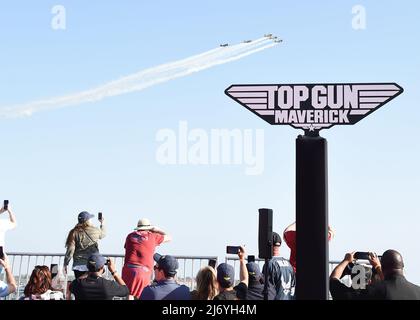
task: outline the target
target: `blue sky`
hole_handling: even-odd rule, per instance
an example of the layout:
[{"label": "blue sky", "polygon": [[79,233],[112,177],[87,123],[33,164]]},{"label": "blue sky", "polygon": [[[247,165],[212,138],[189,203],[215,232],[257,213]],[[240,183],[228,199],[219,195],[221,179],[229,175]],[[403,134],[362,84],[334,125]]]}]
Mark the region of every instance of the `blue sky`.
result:
[{"label": "blue sky", "polygon": [[[340,259],[349,250],[373,250],[379,252],[392,248],[399,250],[405,258],[408,278],[420,284],[418,241],[414,240],[420,224],[418,201],[420,186],[420,143],[418,139],[420,47],[418,43],[420,24],[417,16],[420,6],[415,0],[398,3],[391,1],[287,1],[197,2],[131,1],[66,1],[9,1],[0,5],[0,106],[22,103],[84,90],[145,68],[187,57],[216,47],[223,42],[236,43],[246,39],[256,39],[269,32],[284,38],[283,44],[243,59],[140,91],[74,107],[38,113],[26,118],[0,119],[0,135],[2,143],[0,196],[10,200],[19,221],[19,227],[7,235],[7,246],[10,251],[63,252],[66,233],[76,222],[77,213],[85,209],[94,213],[102,211],[107,220],[110,235],[101,242],[102,252],[122,253],[124,237],[144,215],[173,235],[173,242],[161,248],[163,253],[224,256],[225,245],[246,244],[250,253],[257,254],[258,207],[272,207],[275,213],[274,226],[279,233],[294,220],[295,137],[301,132],[290,127],[270,126],[226,96],[223,91],[232,83],[396,82],[405,89],[403,94],[355,126],[336,127],[322,133],[329,145],[329,219],[337,235],[330,247],[330,259]],[[156,133],[163,128],[177,129],[181,120],[187,120],[190,128],[265,129],[265,171],[259,176],[245,176],[243,166],[162,166],[154,159],[157,148]],[[351,8],[358,3],[366,7],[367,25],[365,30],[353,30]],[[51,9],[56,3],[66,7],[66,30],[53,30]]]}]

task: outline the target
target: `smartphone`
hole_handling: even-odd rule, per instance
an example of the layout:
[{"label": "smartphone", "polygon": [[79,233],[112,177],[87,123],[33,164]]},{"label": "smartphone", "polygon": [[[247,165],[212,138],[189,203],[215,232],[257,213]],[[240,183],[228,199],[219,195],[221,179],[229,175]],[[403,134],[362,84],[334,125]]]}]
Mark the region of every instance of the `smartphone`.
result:
[{"label": "smartphone", "polygon": [[3,206],[5,210],[9,210],[8,209],[9,200],[4,200],[4,206]]},{"label": "smartphone", "polygon": [[4,259],[4,253],[3,248],[4,247],[0,246],[0,259]]},{"label": "smartphone", "polygon": [[369,260],[369,252],[357,252],[354,254],[354,258],[357,260]]},{"label": "smartphone", "polygon": [[209,259],[208,266],[210,266],[215,269],[216,269],[216,265],[217,261],[216,259]]},{"label": "smartphone", "polygon": [[57,277],[58,271],[58,264],[51,264],[50,267],[51,276],[52,280],[56,275]]},{"label": "smartphone", "polygon": [[240,246],[227,246],[226,249],[226,253],[229,254],[238,254],[240,250]]},{"label": "smartphone", "polygon": [[248,263],[253,262],[255,262],[255,255],[248,255],[247,259]]},{"label": "smartphone", "polygon": [[102,212],[99,212],[98,215],[98,220],[101,221],[102,219]]}]

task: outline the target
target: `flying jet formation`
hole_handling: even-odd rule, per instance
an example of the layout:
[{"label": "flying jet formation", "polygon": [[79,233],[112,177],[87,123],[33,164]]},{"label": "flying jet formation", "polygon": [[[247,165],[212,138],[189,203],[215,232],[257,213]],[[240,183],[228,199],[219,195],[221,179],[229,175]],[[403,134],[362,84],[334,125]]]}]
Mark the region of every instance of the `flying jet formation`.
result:
[{"label": "flying jet formation", "polygon": [[267,34],[264,34],[264,37],[269,38],[267,39],[273,40],[274,43],[279,43],[283,41],[283,40],[278,38],[278,36],[275,36],[271,33]]},{"label": "flying jet formation", "polygon": [[220,47],[226,47],[230,44],[225,43],[227,44],[220,44]]},{"label": "flying jet formation", "polygon": [[244,40],[243,43],[248,43],[252,42],[252,40]]}]

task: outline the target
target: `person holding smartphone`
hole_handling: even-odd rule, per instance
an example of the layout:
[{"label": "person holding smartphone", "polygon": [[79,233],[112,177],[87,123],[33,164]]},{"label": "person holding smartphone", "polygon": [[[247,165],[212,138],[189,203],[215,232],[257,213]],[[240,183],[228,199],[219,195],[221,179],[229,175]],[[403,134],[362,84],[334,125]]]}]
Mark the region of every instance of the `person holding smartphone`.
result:
[{"label": "person holding smartphone", "polygon": [[248,285],[247,300],[263,300],[264,298],[264,278],[259,266],[256,262],[249,259],[248,258],[248,263],[246,265],[248,273],[249,282]]},{"label": "person holding smartphone", "polygon": [[[70,285],[69,290],[75,296],[75,300],[111,300],[115,297],[127,298],[129,294],[129,291],[125,283],[117,272],[114,260],[109,258],[106,258],[99,254],[92,254],[87,260],[88,273],[86,277],[81,277],[73,281]],[[105,279],[104,275],[106,267],[114,280]]]},{"label": "person holding smartphone", "polygon": [[6,212],[7,212],[9,216],[7,220],[3,219],[0,219],[0,245],[1,247],[5,247],[5,235],[7,231],[14,229],[17,225],[15,216],[10,207],[10,205],[6,199],[1,209],[0,210],[0,215],[1,215]]},{"label": "person holding smartphone", "polygon": [[64,266],[65,271],[67,272],[67,267],[71,259],[73,259],[73,270],[76,279],[84,275],[88,272],[87,265],[88,258],[93,254],[99,253],[98,241],[106,236],[106,230],[103,217],[99,220],[100,224],[99,228],[94,226],[91,220],[95,216],[86,211],[84,211],[78,214],[78,223],[68,234],[65,246],[67,250],[65,255]]},{"label": "person holding smartphone", "polygon": [[17,291],[17,285],[14,277],[12,273],[6,253],[3,252],[3,257],[0,257],[0,274],[4,271],[6,275],[6,283],[0,280],[0,298],[5,297]]},{"label": "person holding smartphone", "polygon": [[245,256],[246,254],[244,246],[238,246],[236,252],[238,256],[239,260],[240,271],[239,277],[240,282],[235,286],[235,272],[234,267],[226,263],[221,263],[217,268],[217,278],[219,293],[213,300],[246,300],[248,288],[248,273],[245,260]]}]

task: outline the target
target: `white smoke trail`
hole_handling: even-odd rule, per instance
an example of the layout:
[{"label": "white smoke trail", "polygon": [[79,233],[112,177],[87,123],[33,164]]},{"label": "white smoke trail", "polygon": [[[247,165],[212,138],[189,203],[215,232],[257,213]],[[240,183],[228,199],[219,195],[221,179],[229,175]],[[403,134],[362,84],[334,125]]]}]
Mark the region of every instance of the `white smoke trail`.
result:
[{"label": "white smoke trail", "polygon": [[149,68],[107,83],[99,87],[73,94],[42,100],[27,103],[19,105],[8,106],[0,108],[0,117],[10,117],[29,116],[35,112],[52,109],[62,108],[66,106],[77,105],[82,103],[102,100],[104,98],[142,90],[151,86],[184,76],[219,65],[237,60],[247,56],[272,47],[278,44],[270,41],[266,38],[261,38],[248,43],[242,43],[226,47],[220,47],[180,60]]},{"label": "white smoke trail", "polygon": [[150,68],[108,83],[100,87],[103,90],[105,86],[110,87],[114,87],[118,85],[126,85],[129,83],[127,82],[143,80],[148,76],[156,77],[158,72],[168,72],[185,66],[194,63],[200,63],[202,58],[206,57],[211,58],[209,57],[215,58],[219,56],[224,56],[238,52],[241,50],[248,50],[256,46],[260,46],[262,44],[266,42],[273,43],[264,37],[251,42],[252,43],[242,43],[223,48],[219,47],[197,55],[191,56],[191,57]]},{"label": "white smoke trail", "polygon": [[214,66],[238,60],[244,57],[255,53],[272,47],[276,45],[276,43],[272,43],[261,47],[256,49],[223,59],[218,59],[214,61],[209,61],[200,65],[199,67],[192,66],[180,72],[171,74],[165,77],[157,78],[150,82],[146,81],[143,83],[139,83],[132,86],[129,86],[114,92],[110,95],[114,95],[138,91],[139,91],[151,86],[181,77],[210,68]]}]

